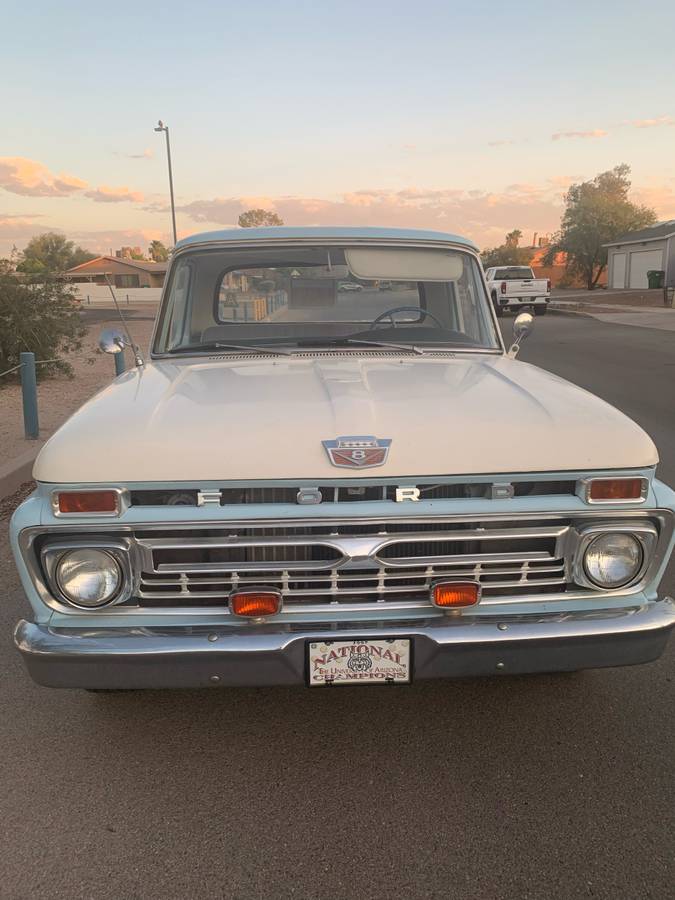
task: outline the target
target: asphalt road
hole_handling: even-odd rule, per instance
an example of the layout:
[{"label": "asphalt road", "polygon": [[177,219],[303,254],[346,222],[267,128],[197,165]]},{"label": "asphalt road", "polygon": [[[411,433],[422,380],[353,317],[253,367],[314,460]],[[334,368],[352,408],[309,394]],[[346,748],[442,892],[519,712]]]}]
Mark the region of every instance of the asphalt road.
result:
[{"label": "asphalt road", "polygon": [[[11,628],[25,608],[6,546],[0,551],[0,572],[5,589],[0,611],[2,728],[0,734],[0,897],[5,898],[325,898],[435,897],[452,898],[672,898],[673,868],[673,672],[675,641],[661,660],[648,666],[555,676],[507,677],[416,684],[406,688],[275,689],[93,694],[43,689],[31,684],[11,643]],[[662,457],[661,474],[675,484],[673,389],[675,342],[671,333],[611,326],[590,319],[547,316],[539,320],[521,356],[591,389],[625,410],[655,435]],[[672,568],[663,588],[675,590]]]}]

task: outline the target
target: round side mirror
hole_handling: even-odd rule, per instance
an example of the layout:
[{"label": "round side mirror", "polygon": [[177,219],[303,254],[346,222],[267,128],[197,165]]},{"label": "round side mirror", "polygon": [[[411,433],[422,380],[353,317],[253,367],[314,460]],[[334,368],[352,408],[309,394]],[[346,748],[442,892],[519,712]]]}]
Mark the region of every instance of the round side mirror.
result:
[{"label": "round side mirror", "polygon": [[111,354],[116,354],[123,351],[128,342],[122,332],[116,328],[111,328],[103,331],[100,336],[99,341],[99,347],[103,352]]},{"label": "round side mirror", "polygon": [[533,329],[534,319],[530,313],[525,312],[518,314],[513,323],[513,340],[519,342],[529,336]]},{"label": "round side mirror", "polygon": [[534,318],[530,313],[522,312],[515,318],[513,326],[513,342],[507,354],[514,359],[517,355],[522,341],[530,334],[533,329]]}]

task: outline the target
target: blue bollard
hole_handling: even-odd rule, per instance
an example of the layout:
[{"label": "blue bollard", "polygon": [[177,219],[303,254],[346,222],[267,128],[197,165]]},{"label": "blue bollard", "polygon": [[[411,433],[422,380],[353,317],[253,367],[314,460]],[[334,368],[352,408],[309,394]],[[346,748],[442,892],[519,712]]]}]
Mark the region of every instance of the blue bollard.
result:
[{"label": "blue bollard", "polygon": [[120,352],[113,354],[115,369],[115,373],[116,377],[124,373],[125,371],[125,363],[124,352],[122,349]]},{"label": "blue bollard", "polygon": [[36,374],[35,355],[31,352],[22,352],[20,356],[24,425],[26,439],[34,440],[39,437],[39,425],[37,395]]}]

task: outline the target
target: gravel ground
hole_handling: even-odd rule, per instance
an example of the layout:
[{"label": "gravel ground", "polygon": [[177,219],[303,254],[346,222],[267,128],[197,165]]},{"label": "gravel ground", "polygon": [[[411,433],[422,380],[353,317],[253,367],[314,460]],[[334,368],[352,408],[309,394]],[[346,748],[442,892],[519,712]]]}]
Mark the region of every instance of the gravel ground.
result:
[{"label": "gravel ground", "polygon": [[[98,339],[103,328],[119,324],[119,320],[113,310],[101,309],[83,313],[85,320],[89,326],[82,350],[70,360],[74,370],[74,377],[59,376],[41,381],[38,385],[38,400],[40,424],[40,439],[46,439],[78,408],[96,392],[106,386],[114,376],[114,363],[112,357],[98,351]],[[34,444],[24,438],[21,388],[19,383],[7,383],[5,379],[0,379],[0,462],[7,463],[28,450]],[[151,312],[140,311],[138,316],[129,315],[134,340],[144,349],[149,344],[152,328]],[[131,359],[127,351],[127,365],[131,365]]]}]

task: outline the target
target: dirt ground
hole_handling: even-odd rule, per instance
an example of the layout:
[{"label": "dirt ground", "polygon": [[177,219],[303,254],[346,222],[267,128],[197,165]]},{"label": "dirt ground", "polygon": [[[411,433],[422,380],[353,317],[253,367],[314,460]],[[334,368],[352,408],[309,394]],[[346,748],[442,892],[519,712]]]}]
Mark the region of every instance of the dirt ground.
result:
[{"label": "dirt ground", "polygon": [[[73,377],[59,376],[42,380],[38,384],[38,399],[40,430],[40,441],[46,440],[70,415],[95,393],[107,385],[114,377],[114,362],[113,357],[98,350],[98,338],[104,328],[120,324],[114,310],[99,309],[84,314],[88,327],[88,333],[81,351],[75,356],[69,358],[74,370]],[[3,386],[0,380],[0,466],[27,452],[35,443],[24,438],[21,387],[19,383],[9,383]],[[149,345],[154,318],[154,311],[142,310],[123,311],[128,317],[134,339],[144,352]],[[127,367],[133,364],[128,350],[126,356]],[[93,358],[93,363],[88,362],[88,358]]]}]

